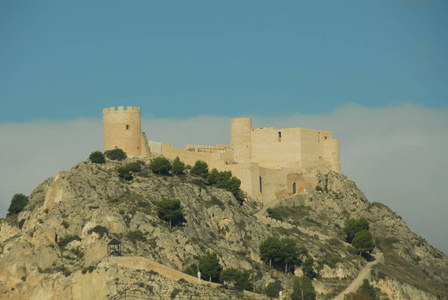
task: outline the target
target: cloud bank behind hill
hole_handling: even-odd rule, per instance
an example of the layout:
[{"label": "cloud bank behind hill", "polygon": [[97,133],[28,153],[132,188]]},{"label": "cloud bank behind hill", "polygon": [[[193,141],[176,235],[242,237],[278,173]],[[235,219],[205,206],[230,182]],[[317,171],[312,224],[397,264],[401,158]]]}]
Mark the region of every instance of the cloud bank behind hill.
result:
[{"label": "cloud bank behind hill", "polygon": [[[342,173],[353,179],[371,202],[376,201],[387,205],[404,219],[413,231],[425,238],[434,246],[448,254],[448,183],[448,109],[429,109],[412,105],[403,104],[398,106],[374,109],[353,105],[344,106],[327,115],[307,115],[293,114],[276,118],[251,116],[253,120],[253,127],[273,127],[278,128],[303,127],[333,131],[333,137],[340,139],[341,167]],[[54,175],[60,170],[69,169],[77,163],[86,159],[93,150],[102,150],[102,120],[83,119],[63,122],[42,121],[19,124],[0,124],[0,149],[0,217],[5,216],[12,197],[16,193],[30,194],[33,189],[45,179]],[[230,130],[229,118],[205,115],[187,119],[156,119],[143,115],[142,129],[150,140],[168,142],[181,148],[188,144],[229,144]]]}]

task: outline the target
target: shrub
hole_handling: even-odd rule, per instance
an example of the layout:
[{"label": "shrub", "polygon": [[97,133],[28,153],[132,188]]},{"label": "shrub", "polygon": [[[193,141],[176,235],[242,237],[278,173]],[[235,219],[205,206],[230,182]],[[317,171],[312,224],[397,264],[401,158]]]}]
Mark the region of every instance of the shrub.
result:
[{"label": "shrub", "polygon": [[274,237],[268,237],[267,239],[261,242],[259,247],[260,251],[260,256],[261,260],[279,270],[289,271],[293,271],[295,265],[299,265],[301,262],[299,258],[298,258],[301,253],[296,244],[292,239],[287,238],[280,240]]},{"label": "shrub", "polygon": [[193,167],[190,172],[191,175],[198,176],[203,178],[207,178],[208,174],[209,174],[208,167],[207,163],[203,161],[199,160],[200,161],[196,161],[195,165]]},{"label": "shrub", "polygon": [[220,281],[222,282],[226,282],[233,283],[235,288],[241,290],[252,290],[253,288],[252,283],[250,279],[250,275],[248,271],[247,270],[243,271],[240,271],[236,269],[232,268],[228,269],[223,270],[220,276]]},{"label": "shrub", "polygon": [[112,160],[116,160],[121,161],[127,158],[127,156],[125,152],[121,149],[117,148],[118,149],[109,150],[105,151],[105,156],[110,159]]},{"label": "shrub", "polygon": [[207,280],[215,282],[219,282],[220,276],[222,271],[222,267],[219,263],[219,259],[216,254],[217,253],[212,253],[208,252],[200,258],[199,263],[199,269],[201,273],[201,277],[205,280]]},{"label": "shrub", "polygon": [[352,243],[353,246],[359,254],[364,254],[372,252],[374,248],[374,243],[372,235],[369,231],[364,229],[356,233],[355,237],[353,238]]},{"label": "shrub", "polygon": [[138,241],[146,241],[146,239],[144,235],[140,230],[135,230],[137,231],[130,231],[127,235],[128,239],[135,244]]},{"label": "shrub", "polygon": [[172,165],[172,171],[175,175],[184,173],[185,168],[185,164],[181,161],[180,161],[179,157],[176,157],[173,162]]},{"label": "shrub", "polygon": [[59,240],[57,243],[61,251],[64,251],[66,246],[71,242],[75,240],[81,241],[82,239],[77,235],[68,235],[64,237],[59,239]]},{"label": "shrub", "polygon": [[283,288],[280,281],[277,280],[277,281],[269,283],[266,287],[265,289],[265,293],[268,297],[273,298],[278,298],[279,294],[279,293]]},{"label": "shrub", "polygon": [[172,167],[171,164],[167,158],[163,157],[157,157],[152,160],[149,166],[150,170],[154,171],[153,172],[153,173],[157,173],[161,175],[168,175]]},{"label": "shrub", "polygon": [[179,225],[185,222],[185,219],[183,213],[183,208],[179,200],[175,199],[168,199],[164,198],[164,199],[156,203],[157,214],[159,218],[165,221],[170,223],[170,227],[173,226]]},{"label": "shrub", "polygon": [[133,177],[129,168],[126,165],[118,168],[117,167],[118,176],[123,179],[127,180],[131,180]]},{"label": "shrub", "polygon": [[344,223],[344,233],[346,233],[346,242],[351,243],[357,232],[361,231],[362,230],[368,230],[369,228],[369,224],[367,220],[363,217],[359,219],[347,219]]},{"label": "shrub", "polygon": [[226,171],[220,172],[215,169],[213,169],[209,174],[206,179],[210,182],[209,183],[219,188],[222,188],[228,191],[230,191],[235,197],[240,192],[239,188],[241,184],[241,182],[238,178],[234,177],[230,171]]},{"label": "shrub", "polygon": [[29,198],[26,196],[22,194],[15,194],[12,199],[11,202],[11,203],[8,209],[8,216],[13,215],[19,214],[25,207],[29,202]]},{"label": "shrub", "polygon": [[275,219],[281,221],[285,220],[283,218],[283,217],[279,211],[280,210],[271,209],[273,208],[269,208],[265,211],[267,212],[267,216],[270,218]]},{"label": "shrub", "polygon": [[315,260],[311,257],[308,257],[303,263],[302,269],[305,276],[311,279],[315,278],[316,276],[316,274],[313,267],[314,261]]},{"label": "shrub", "polygon": [[183,290],[176,288],[174,288],[170,295],[171,300],[172,299],[175,299],[178,293],[179,293]]},{"label": "shrub", "polygon": [[105,234],[108,235],[109,233],[108,228],[107,228],[103,226],[98,225],[96,226],[92,229],[87,232],[90,234],[94,232],[99,234],[100,238],[102,238]]},{"label": "shrub", "polygon": [[[316,298],[316,293],[312,284],[312,283],[311,279],[305,276],[304,276],[299,279],[295,279],[294,282],[293,288],[293,292],[291,295],[291,299],[294,300],[315,300]],[[302,297],[303,294],[303,299]]]},{"label": "shrub", "polygon": [[197,276],[198,268],[196,264],[194,263],[192,264],[186,268],[183,272],[189,275],[193,276]]},{"label": "shrub", "polygon": [[100,164],[104,164],[106,162],[105,157],[103,153],[99,151],[95,151],[90,154],[89,158],[92,163]]}]

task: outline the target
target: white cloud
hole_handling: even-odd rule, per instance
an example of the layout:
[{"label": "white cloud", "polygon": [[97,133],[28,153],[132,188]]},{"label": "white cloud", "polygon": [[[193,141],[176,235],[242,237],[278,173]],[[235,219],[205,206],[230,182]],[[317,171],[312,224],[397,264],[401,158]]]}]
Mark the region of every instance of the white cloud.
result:
[{"label": "white cloud", "polygon": [[[342,172],[354,180],[365,193],[369,200],[384,203],[403,217],[412,230],[425,238],[436,247],[448,254],[448,234],[446,230],[448,215],[448,186],[447,182],[448,158],[448,109],[434,110],[405,104],[399,106],[374,109],[353,105],[344,106],[326,115],[303,115],[297,114],[279,117],[253,117],[253,126],[282,128],[293,127],[306,127],[333,131],[333,137],[340,139],[341,161]],[[0,215],[4,217],[13,194],[19,192],[29,194],[39,183],[63,169],[68,169],[78,162],[86,159],[91,152],[102,148],[102,131],[101,120],[80,119],[68,122],[40,122],[0,125],[1,150],[0,163],[2,170],[0,174]],[[142,128],[150,140],[169,142],[182,148],[185,144],[229,144],[229,117],[200,116],[189,119],[164,119],[144,118]]]}]

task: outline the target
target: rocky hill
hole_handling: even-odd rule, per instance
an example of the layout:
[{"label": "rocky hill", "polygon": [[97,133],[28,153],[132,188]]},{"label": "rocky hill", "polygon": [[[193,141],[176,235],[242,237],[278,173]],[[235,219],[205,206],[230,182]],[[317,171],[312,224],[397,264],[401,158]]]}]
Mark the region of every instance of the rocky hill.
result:
[{"label": "rocky hill", "polygon": [[[39,185],[30,196],[29,203],[21,213],[0,220],[0,299],[267,299],[262,294],[267,284],[279,279],[287,296],[292,292],[295,276],[303,276],[302,267],[298,266],[292,274],[274,269],[260,259],[259,244],[268,237],[291,238],[303,249],[302,258],[313,257],[316,277],[312,282],[318,299],[343,299],[344,293],[355,292],[365,279],[376,289],[378,299],[448,299],[448,257],[411,232],[402,219],[387,207],[379,203],[370,203],[352,181],[339,173],[317,174],[318,184],[315,190],[264,204],[248,198],[241,204],[230,192],[207,185],[204,181],[189,175],[163,176],[152,174],[146,167],[131,180],[120,179],[115,169],[124,163],[110,161],[104,165],[81,162],[69,171],[63,171]],[[181,273],[209,251],[216,252],[223,267],[249,271],[254,286],[252,292],[233,290]],[[347,218],[367,218],[376,244],[370,262],[356,253],[351,245],[345,242],[344,222]],[[186,221],[183,226],[173,226],[157,217],[156,203],[165,198],[180,200]],[[109,256],[108,243],[114,238],[121,242],[121,257]]]}]

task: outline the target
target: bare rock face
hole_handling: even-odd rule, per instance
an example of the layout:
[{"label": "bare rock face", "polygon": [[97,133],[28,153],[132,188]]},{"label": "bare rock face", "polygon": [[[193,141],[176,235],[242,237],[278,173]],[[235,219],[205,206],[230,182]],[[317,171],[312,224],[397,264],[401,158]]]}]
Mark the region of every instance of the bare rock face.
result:
[{"label": "bare rock face", "polygon": [[[217,253],[223,267],[250,271],[256,292],[262,292],[268,283],[280,279],[287,295],[292,291],[294,276],[273,269],[260,260],[259,245],[266,237],[291,238],[307,252],[301,259],[312,256],[317,277],[312,282],[318,292],[317,299],[330,299],[348,286],[367,266],[366,260],[355,253],[351,245],[347,243],[342,229],[347,218],[367,217],[377,244],[374,254],[384,253],[385,263],[377,263],[369,273],[370,284],[392,299],[447,299],[448,258],[409,230],[401,218],[384,205],[377,203],[370,203],[352,181],[338,173],[316,174],[317,190],[264,204],[247,198],[242,205],[229,192],[206,185],[200,179],[189,176],[158,176],[144,170],[129,181],[119,178],[115,169],[123,163],[100,165],[83,162],[69,170],[60,172],[37,187],[30,196],[30,202],[20,214],[0,221],[0,299],[121,299],[126,291],[137,297],[177,296],[216,297],[223,299],[264,299],[262,295],[221,289],[180,272],[198,261],[208,251]],[[186,221],[184,225],[172,227],[157,216],[155,204],[165,198],[181,200]],[[121,242],[122,258],[109,258],[108,243],[113,237]],[[299,276],[304,274],[300,265],[294,273]],[[272,215],[272,209],[281,215]]]}]

